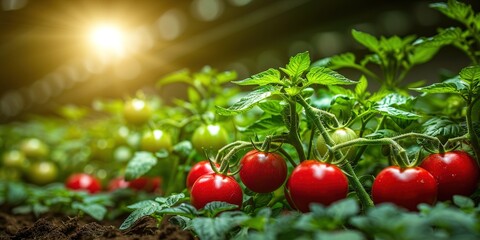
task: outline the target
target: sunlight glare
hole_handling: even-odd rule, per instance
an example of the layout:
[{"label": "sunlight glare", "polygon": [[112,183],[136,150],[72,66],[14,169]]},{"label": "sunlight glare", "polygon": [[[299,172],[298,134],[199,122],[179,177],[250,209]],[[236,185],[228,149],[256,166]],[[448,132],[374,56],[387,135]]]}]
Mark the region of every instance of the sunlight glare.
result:
[{"label": "sunlight glare", "polygon": [[124,37],[121,29],[115,26],[109,25],[101,25],[94,28],[91,33],[90,39],[97,51],[101,51],[103,53],[111,53],[115,54],[119,56],[123,55],[124,51]]}]

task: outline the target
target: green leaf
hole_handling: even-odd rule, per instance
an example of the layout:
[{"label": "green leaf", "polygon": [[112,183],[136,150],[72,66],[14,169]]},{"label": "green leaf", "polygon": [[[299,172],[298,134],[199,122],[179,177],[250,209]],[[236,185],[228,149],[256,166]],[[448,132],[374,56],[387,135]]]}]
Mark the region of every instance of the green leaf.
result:
[{"label": "green leaf", "polygon": [[281,68],[291,79],[295,79],[301,76],[310,66],[311,60],[308,52],[302,52],[304,53],[299,53],[296,55],[290,58],[289,62],[286,66],[286,68]]},{"label": "green leaf", "polygon": [[476,65],[478,66],[471,66],[464,68],[460,71],[459,75],[462,79],[467,81],[470,82],[479,81],[480,79],[480,65]]},{"label": "green leaf", "polygon": [[264,112],[273,115],[280,115],[283,110],[285,107],[286,106],[282,105],[280,100],[267,100],[260,102],[258,105]]},{"label": "green leaf", "polygon": [[328,207],[327,211],[328,215],[333,217],[335,219],[343,221],[359,213],[360,209],[356,200],[349,198],[348,199],[337,202]]},{"label": "green leaf", "polygon": [[345,53],[331,57],[329,62],[328,67],[335,69],[346,67],[356,67],[358,64],[355,63],[355,56],[353,53],[347,52],[349,53]]},{"label": "green leaf", "polygon": [[402,110],[398,109],[394,107],[388,106],[378,106],[374,107],[374,111],[375,110],[381,114],[384,115],[401,119],[412,120],[414,120],[420,118],[420,116],[416,114]]},{"label": "green leaf", "polygon": [[183,69],[176,72],[169,74],[166,76],[157,81],[156,86],[158,87],[162,87],[160,86],[178,82],[192,83],[192,79],[190,75],[190,71],[187,69]]},{"label": "green leaf", "polygon": [[225,213],[216,218],[209,218],[199,217],[192,219],[191,226],[200,239],[221,240],[228,239],[227,234],[233,229],[239,226],[244,221],[251,218],[245,214],[241,212],[231,212],[225,215]]},{"label": "green leaf", "polygon": [[421,38],[414,42],[413,45],[416,46],[420,46],[423,48],[438,48],[447,45],[451,44],[461,39],[462,39],[462,30],[456,27],[453,27],[449,28],[440,30],[438,34],[432,37],[428,38]]},{"label": "green leaf", "polygon": [[193,149],[193,147],[191,141],[187,140],[185,140],[178,143],[173,146],[173,152],[177,153],[179,156],[183,156],[187,157],[191,152]]},{"label": "green leaf", "polygon": [[374,52],[378,52],[379,48],[379,42],[374,36],[367,33],[352,29],[352,35],[355,40],[367,48]]},{"label": "green leaf", "polygon": [[186,198],[184,193],[180,193],[178,194],[174,194],[170,195],[167,197],[158,197],[154,200],[157,202],[162,204],[160,205],[163,207],[170,207],[174,205],[179,201]]},{"label": "green leaf", "polygon": [[470,17],[474,15],[474,14],[473,10],[471,6],[461,2],[454,0],[450,0],[446,3],[436,3],[430,4],[430,8],[431,7],[439,11],[448,17],[461,22],[467,24],[470,22]]},{"label": "green leaf", "polygon": [[422,124],[422,132],[427,135],[435,137],[442,137],[449,138],[461,136],[466,133],[466,128],[460,123],[446,117],[433,117]]},{"label": "green leaf", "polygon": [[411,65],[416,65],[424,63],[430,61],[435,55],[438,51],[440,47],[434,47],[423,45],[414,45],[414,48],[412,52],[408,57],[409,61]]},{"label": "green leaf", "polygon": [[99,204],[87,204],[76,202],[75,201],[72,205],[72,208],[75,209],[79,210],[87,214],[93,218],[100,221],[104,218],[107,212],[107,211],[106,207]]},{"label": "green leaf", "polygon": [[320,231],[322,232],[316,232],[315,235],[314,239],[317,240],[361,240],[368,239],[363,236],[361,232],[356,231],[352,230],[345,230],[341,231],[327,232]]},{"label": "green leaf", "polygon": [[253,198],[254,203],[256,208],[263,207],[267,206],[270,201],[271,201],[273,197],[273,193],[267,193],[265,194],[256,194]]},{"label": "green leaf", "polygon": [[[282,117],[281,115],[273,115],[271,116],[265,117],[258,120],[253,123],[253,124],[242,130],[241,128],[241,131],[247,134],[268,134],[279,133],[283,132],[287,130]],[[281,114],[281,112],[278,113]]]},{"label": "green leaf", "polygon": [[217,201],[213,201],[205,205],[204,210],[205,211],[207,216],[215,216],[222,212],[236,209],[240,206],[237,206],[237,205],[224,202]]},{"label": "green leaf", "polygon": [[219,106],[216,106],[217,113],[224,116],[230,116],[235,115],[239,113],[245,112],[249,110],[260,102],[270,97],[270,96],[280,94],[280,89],[272,86],[267,85],[250,92],[245,96],[228,108],[224,108]]},{"label": "green leaf", "polygon": [[391,93],[382,98],[381,100],[377,102],[377,105],[384,106],[400,106],[405,105],[412,101],[413,99],[414,98],[410,96],[406,96],[396,93]]},{"label": "green leaf", "polygon": [[362,75],[359,80],[354,90],[356,95],[358,96],[362,96],[364,95],[366,91],[368,86],[368,82],[365,76],[363,75]]},{"label": "green leaf", "polygon": [[468,89],[468,88],[467,84],[458,78],[454,78],[445,81],[441,83],[435,83],[431,85],[419,88],[412,88],[412,90],[428,93],[452,93],[461,94],[464,90]]},{"label": "green leaf", "polygon": [[149,171],[153,166],[157,164],[157,159],[151,152],[139,151],[141,152],[136,152],[134,156],[129,162],[126,168],[125,175],[125,180],[129,181],[137,178],[143,175]]},{"label": "green leaf", "polygon": [[255,85],[262,86],[270,84],[276,84],[283,85],[284,83],[282,82],[280,73],[277,69],[270,68],[270,69],[254,75],[249,78],[243,80],[237,81],[233,81],[233,83],[240,85]]},{"label": "green leaf", "polygon": [[353,81],[338,73],[328,68],[322,67],[314,67],[310,69],[311,70],[307,73],[307,77],[308,83],[304,85],[307,86],[312,84],[331,85],[348,85],[358,83],[354,81]]},{"label": "green leaf", "polygon": [[454,195],[453,198],[453,203],[459,207],[463,209],[470,209],[475,207],[475,204],[473,200],[467,197],[459,195]]},{"label": "green leaf", "polygon": [[237,73],[234,71],[226,71],[224,72],[218,73],[216,76],[216,78],[219,84],[227,83],[228,82],[232,81],[237,78]]},{"label": "green leaf", "polygon": [[192,218],[199,215],[199,213],[196,208],[191,205],[183,203],[175,207],[162,209],[157,211],[157,213],[164,215],[176,215],[183,216],[187,217]]},{"label": "green leaf", "polygon": [[160,209],[161,209],[160,204],[157,202],[151,200],[147,200],[128,206],[128,207],[132,209],[137,209],[131,213],[125,220],[121,225],[119,229],[124,230],[129,228],[139,219],[145,216],[149,216]]}]

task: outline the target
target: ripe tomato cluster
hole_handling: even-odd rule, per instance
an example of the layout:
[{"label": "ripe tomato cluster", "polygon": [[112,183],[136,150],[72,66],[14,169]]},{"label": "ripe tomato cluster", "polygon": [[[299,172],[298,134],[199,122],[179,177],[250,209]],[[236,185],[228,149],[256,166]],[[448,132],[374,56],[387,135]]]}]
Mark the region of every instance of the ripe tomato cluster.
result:
[{"label": "ripe tomato cluster", "polygon": [[[148,177],[144,176],[138,178],[131,181],[126,181],[123,177],[119,177],[111,179],[108,184],[106,190],[110,191],[114,191],[120,189],[129,188],[136,191],[143,191],[152,193],[160,191],[162,180],[160,177]],[[89,174],[85,173],[73,173],[67,178],[65,182],[65,186],[69,189],[77,191],[85,191],[91,194],[94,194],[102,191],[102,186],[101,181],[97,178]]]}]

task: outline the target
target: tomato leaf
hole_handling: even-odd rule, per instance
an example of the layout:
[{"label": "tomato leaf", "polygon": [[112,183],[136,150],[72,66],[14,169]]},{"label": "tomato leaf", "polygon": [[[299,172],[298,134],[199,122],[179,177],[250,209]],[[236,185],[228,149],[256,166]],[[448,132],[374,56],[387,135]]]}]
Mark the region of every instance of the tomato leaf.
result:
[{"label": "tomato leaf", "polygon": [[143,151],[139,151],[141,152],[136,152],[134,156],[129,162],[127,165],[125,172],[125,180],[129,181],[137,178],[143,175],[149,171],[153,166],[157,164],[157,159],[152,153]]},{"label": "tomato leaf", "polygon": [[362,75],[359,80],[357,85],[355,87],[354,91],[357,96],[362,96],[364,95],[366,91],[368,86],[368,82],[366,78]]},{"label": "tomato leaf", "polygon": [[355,84],[358,82],[353,81],[338,73],[328,68],[322,67],[312,67],[306,76],[308,81],[305,85],[306,86],[313,85],[311,84],[332,85],[346,85]]},{"label": "tomato leaf", "polygon": [[462,79],[467,81],[470,82],[479,81],[480,79],[480,65],[476,65],[478,66],[471,66],[464,68],[460,71],[459,75]]},{"label": "tomato leaf", "polygon": [[451,27],[444,29],[440,30],[438,34],[432,37],[426,38],[420,38],[413,43],[414,46],[420,46],[423,48],[436,48],[451,44],[457,41],[462,38],[462,31],[460,28],[456,27]]},{"label": "tomato leaf", "polygon": [[162,207],[170,207],[174,205],[179,201],[183,199],[185,199],[185,194],[181,193],[177,194],[174,194],[170,195],[167,197],[158,197],[154,200],[159,203],[160,203]]},{"label": "tomato leaf", "polygon": [[245,96],[228,108],[224,108],[219,106],[216,106],[217,113],[221,115],[228,116],[236,115],[236,114],[248,111],[260,102],[268,98],[273,95],[279,94],[280,92],[278,87],[274,87],[269,85],[267,85],[250,92]]},{"label": "tomato leaf", "polygon": [[344,231],[336,231],[332,232],[324,231],[318,231],[315,235],[315,239],[320,239],[339,240],[362,240],[366,239],[359,231],[351,230],[346,230]]},{"label": "tomato leaf", "polygon": [[460,94],[468,88],[467,84],[465,82],[458,78],[453,78],[440,83],[435,83],[431,85],[419,88],[412,88],[412,90],[428,93],[455,93]]},{"label": "tomato leaf", "polygon": [[457,137],[462,135],[466,133],[466,129],[463,123],[457,122],[453,120],[446,117],[433,117],[422,124],[422,132],[427,135],[437,137],[441,136],[447,138]]},{"label": "tomato leaf", "polygon": [[227,212],[215,218],[211,218],[199,217],[193,219],[191,223],[191,227],[195,232],[198,235],[199,239],[204,239],[219,240],[228,239],[227,234],[234,228],[240,226],[241,223],[249,218],[249,216],[241,212]]},{"label": "tomato leaf", "polygon": [[359,213],[360,209],[358,203],[353,199],[350,198],[348,199],[337,202],[333,204],[327,208],[327,214],[337,221],[344,221],[349,218]]},{"label": "tomato leaf", "polygon": [[461,2],[454,0],[450,0],[446,3],[436,3],[430,4],[430,7],[435,9],[439,11],[449,18],[459,21],[466,24],[470,23],[472,18],[475,15],[471,6]]},{"label": "tomato leaf", "polygon": [[106,207],[99,204],[87,204],[76,202],[75,201],[72,205],[73,210],[74,209],[77,209],[89,215],[93,218],[100,221],[104,218],[107,212],[107,211]]},{"label": "tomato leaf", "polygon": [[284,104],[282,104],[280,100],[266,100],[259,103],[258,106],[259,107],[266,113],[273,115],[280,115],[284,108],[285,108]]},{"label": "tomato leaf", "polygon": [[206,215],[214,217],[215,216],[222,212],[232,210],[237,208],[240,207],[234,204],[227,203],[225,202],[214,201],[205,205],[204,210]]},{"label": "tomato leaf", "polygon": [[216,76],[217,82],[220,84],[227,83],[231,81],[232,81],[237,78],[237,73],[234,71],[226,71],[224,72],[218,73]]},{"label": "tomato leaf", "polygon": [[270,69],[254,75],[249,78],[242,80],[237,81],[233,81],[233,83],[240,85],[255,85],[262,86],[270,84],[277,84],[281,85],[285,84],[281,81],[281,76],[279,71],[275,69],[271,68]]},{"label": "tomato leaf", "polygon": [[459,195],[455,195],[454,197],[453,195],[453,203],[460,208],[465,209],[471,209],[475,207],[475,204],[473,200],[467,197]]},{"label": "tomato leaf", "polygon": [[128,206],[128,208],[133,209],[135,209],[125,220],[121,225],[119,228],[120,230],[124,230],[129,228],[139,219],[145,216],[148,216],[161,209],[161,207],[159,203],[155,201],[149,200],[145,200],[132,205]]},{"label": "tomato leaf", "polygon": [[351,31],[353,37],[356,41],[364,46],[374,52],[378,52],[380,43],[379,42],[374,36],[367,33],[352,29],[352,33]]},{"label": "tomato leaf", "polygon": [[196,208],[191,205],[183,203],[178,206],[169,208],[165,208],[157,211],[157,213],[164,215],[174,215],[183,216],[187,217],[192,218],[196,217],[199,213]]},{"label": "tomato leaf", "polygon": [[296,55],[290,58],[289,62],[286,66],[286,68],[280,68],[281,70],[287,74],[290,78],[291,79],[295,79],[301,76],[310,66],[311,60],[308,52],[302,52],[304,53],[299,53]]},{"label": "tomato leaf", "polygon": [[273,115],[271,116],[263,117],[260,119],[256,121],[251,125],[244,129],[241,129],[242,132],[249,134],[269,134],[285,132],[287,129],[284,123],[282,116],[277,115]]}]

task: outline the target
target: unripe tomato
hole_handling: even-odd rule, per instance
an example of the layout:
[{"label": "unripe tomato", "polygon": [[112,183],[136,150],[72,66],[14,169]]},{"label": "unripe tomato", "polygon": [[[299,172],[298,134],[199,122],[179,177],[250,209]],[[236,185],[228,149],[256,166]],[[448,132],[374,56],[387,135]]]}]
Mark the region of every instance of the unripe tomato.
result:
[{"label": "unripe tomato", "polygon": [[123,111],[123,115],[125,120],[129,123],[136,124],[143,124],[149,121],[150,118],[152,114],[152,111],[149,105],[144,100],[138,99],[133,99],[125,103]]},{"label": "unripe tomato", "polygon": [[436,180],[438,185],[438,200],[442,201],[451,200],[454,195],[461,195],[468,196],[474,193],[478,186],[480,174],[479,168],[474,158],[467,153],[463,151],[456,150],[456,151],[447,152],[443,154],[435,153],[437,154],[431,154],[423,160],[420,166],[432,174]]},{"label": "unripe tomato", "polygon": [[129,182],[129,188],[130,188],[137,191],[143,191],[152,193],[160,190],[162,179],[161,177],[151,177],[143,176]]},{"label": "unripe tomato", "polygon": [[129,186],[129,182],[125,181],[126,180],[122,177],[118,177],[110,180],[108,186],[108,191],[114,191],[118,189],[122,189],[130,187]]},{"label": "unripe tomato", "polygon": [[40,162],[35,162],[30,165],[27,170],[27,177],[30,182],[39,185],[43,185],[54,182],[56,179],[58,175],[58,170],[57,166],[53,163],[48,161],[38,161]]},{"label": "unripe tomato", "polygon": [[345,175],[337,166],[327,163],[320,162],[315,160],[305,160],[294,169],[286,185],[287,189],[286,196],[290,196],[291,202],[295,205],[291,207],[299,210],[302,212],[308,212],[310,203],[319,203],[327,206],[336,201],[346,198],[348,191],[348,181]]},{"label": "unripe tomato", "polygon": [[[357,134],[351,129],[346,127],[337,129],[334,130],[329,132],[329,134],[335,144],[340,144],[358,138]],[[318,150],[321,155],[325,155],[327,153],[328,149],[325,140],[321,134],[320,134],[317,139],[317,148]],[[355,147],[351,147],[349,148],[342,148],[341,151],[344,155],[348,153],[347,159],[351,160],[355,157],[356,153],[356,149]]]},{"label": "unripe tomato", "polygon": [[202,176],[197,179],[191,189],[191,197],[190,199],[193,206],[198,209],[201,209],[207,204],[214,201],[220,201],[225,202],[239,206],[241,208],[243,200],[243,195],[242,190],[240,186],[236,180],[231,177],[220,174],[214,173],[210,173]]},{"label": "unripe tomato", "polygon": [[49,148],[48,147],[44,142],[36,138],[30,138],[23,140],[20,145],[20,149],[27,158],[42,158],[47,156],[49,152]]},{"label": "unripe tomato", "polygon": [[421,167],[401,168],[397,166],[391,166],[384,169],[378,174],[373,183],[372,190],[373,203],[378,204],[386,202],[390,202],[407,209],[413,211],[417,210],[417,205],[421,203],[434,204],[437,196],[437,184],[433,176],[427,171]]},{"label": "unripe tomato", "polygon": [[[197,163],[192,167],[187,176],[186,183],[186,187],[190,190],[193,185],[198,178],[206,174],[214,173],[214,172],[208,159]],[[216,167],[220,167],[220,165],[216,163]]]},{"label": "unripe tomato", "polygon": [[209,125],[203,125],[197,128],[194,132],[192,136],[192,144],[194,148],[198,153],[202,153],[205,151],[217,152],[221,148],[229,143],[229,139],[227,131],[221,126],[214,124]]},{"label": "unripe tomato", "polygon": [[12,151],[5,152],[3,155],[2,162],[2,166],[6,167],[7,168],[13,168],[20,169],[24,166],[26,162],[26,158],[24,154],[20,151],[16,150],[10,150]]},{"label": "unripe tomato", "polygon": [[146,132],[142,137],[141,142],[141,149],[145,151],[156,152],[161,150],[165,150],[169,152],[172,150],[172,141],[171,137],[168,133],[158,129],[155,130]]},{"label": "unripe tomato", "polygon": [[273,153],[261,152],[257,150],[251,150],[241,159],[239,175],[241,180],[245,185],[246,187],[254,192],[261,193],[269,193],[279,188],[284,183],[287,176],[287,166],[285,160],[279,154]]},{"label": "unripe tomato", "polygon": [[67,178],[65,182],[65,186],[69,189],[77,191],[86,191],[92,194],[96,193],[100,191],[101,191],[101,185],[100,181],[91,175],[84,173],[74,173]]}]

